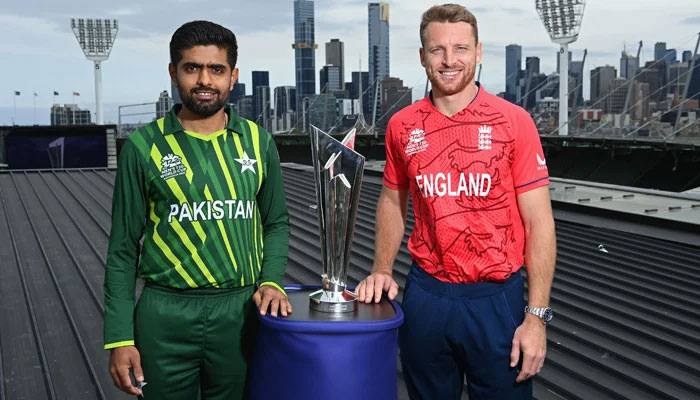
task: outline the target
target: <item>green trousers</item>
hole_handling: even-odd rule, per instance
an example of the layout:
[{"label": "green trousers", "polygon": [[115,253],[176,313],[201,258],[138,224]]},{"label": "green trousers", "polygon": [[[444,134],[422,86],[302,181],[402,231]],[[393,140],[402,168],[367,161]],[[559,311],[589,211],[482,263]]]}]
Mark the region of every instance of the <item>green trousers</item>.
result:
[{"label": "green trousers", "polygon": [[143,397],[148,400],[218,400],[243,399],[246,393],[247,363],[252,357],[257,324],[253,299],[254,285],[231,289],[196,289],[180,291],[154,286],[145,286],[135,310],[135,343],[140,353],[144,377],[147,384],[143,389]]}]

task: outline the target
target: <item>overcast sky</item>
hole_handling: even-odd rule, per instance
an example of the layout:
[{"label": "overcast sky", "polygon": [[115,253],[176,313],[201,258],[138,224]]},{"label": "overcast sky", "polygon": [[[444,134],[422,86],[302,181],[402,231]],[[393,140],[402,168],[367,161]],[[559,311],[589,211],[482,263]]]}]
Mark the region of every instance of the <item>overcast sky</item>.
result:
[{"label": "overcast sky", "polygon": [[[0,125],[11,125],[16,101],[18,124],[31,124],[35,121],[33,104],[36,100],[36,124],[48,124],[54,89],[61,94],[55,98],[57,103],[71,103],[73,91],[81,93],[75,100],[80,107],[94,109],[94,83],[92,63],[86,60],[70,28],[70,17],[117,18],[121,26],[109,60],[103,63],[105,122],[116,122],[118,105],[156,101],[161,90],[171,90],[167,72],[169,40],[172,34],[182,23],[196,19],[208,19],[230,28],[238,36],[240,79],[251,93],[251,70],[270,70],[270,86],[294,85],[293,0],[231,0],[220,2],[186,0],[152,1],[42,0],[4,0],[0,5]],[[668,47],[677,49],[679,59],[683,50],[693,50],[700,30],[700,6],[697,0],[674,0],[666,2],[655,0],[588,0],[578,41],[571,46],[574,60],[581,59],[584,47],[588,49],[584,94],[588,98],[588,71],[598,66],[609,64],[619,69],[620,53],[626,44],[629,53],[636,53],[638,41],[642,40],[641,64],[652,59],[654,42],[665,41]],[[526,56],[540,56],[542,73],[555,71],[557,46],[551,43],[536,12],[534,0],[475,0],[463,3],[476,15],[484,51],[481,80],[485,88],[493,93],[503,92],[505,83],[505,46],[515,42],[523,47],[523,65]],[[316,31],[316,70],[323,66],[325,55],[324,43],[336,37],[345,43],[345,80],[350,81],[350,71],[357,70],[361,58],[363,71],[367,70],[367,2],[354,0],[316,0],[315,5]],[[421,95],[425,84],[425,75],[418,58],[420,16],[431,5],[443,2],[420,0],[390,1],[390,33],[391,75],[403,79],[405,85],[414,87],[414,101]],[[22,94],[15,98],[14,90]]]}]

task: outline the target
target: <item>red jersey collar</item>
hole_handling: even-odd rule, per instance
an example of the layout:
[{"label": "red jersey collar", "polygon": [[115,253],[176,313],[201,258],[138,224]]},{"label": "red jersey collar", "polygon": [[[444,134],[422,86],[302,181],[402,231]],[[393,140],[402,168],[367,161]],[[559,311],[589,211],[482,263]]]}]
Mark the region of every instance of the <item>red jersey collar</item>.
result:
[{"label": "red jersey collar", "polygon": [[481,86],[480,82],[476,81],[475,83],[477,87],[477,93],[475,97],[471,100],[468,105],[452,116],[450,117],[446,115],[436,108],[433,102],[432,97],[432,88],[428,95],[424,99],[430,108],[441,115],[445,116],[447,118],[453,118],[463,114],[477,99],[481,97],[482,90]]}]

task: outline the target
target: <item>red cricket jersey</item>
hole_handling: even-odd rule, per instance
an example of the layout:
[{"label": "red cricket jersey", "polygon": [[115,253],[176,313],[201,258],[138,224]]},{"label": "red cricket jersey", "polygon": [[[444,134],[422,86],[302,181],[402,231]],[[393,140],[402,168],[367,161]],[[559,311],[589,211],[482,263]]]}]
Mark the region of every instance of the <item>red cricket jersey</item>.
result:
[{"label": "red cricket jersey", "polygon": [[467,107],[450,118],[436,109],[429,96],[403,109],[392,117],[386,130],[386,163],[384,171],[384,184],[390,188],[397,190],[410,188],[415,216],[415,225],[407,246],[414,260],[427,272],[443,282],[464,283],[487,281],[503,281],[524,264],[525,235],[516,199],[516,195],[549,184],[548,172],[538,133],[531,117],[525,110],[487,92],[480,86],[477,96]]}]

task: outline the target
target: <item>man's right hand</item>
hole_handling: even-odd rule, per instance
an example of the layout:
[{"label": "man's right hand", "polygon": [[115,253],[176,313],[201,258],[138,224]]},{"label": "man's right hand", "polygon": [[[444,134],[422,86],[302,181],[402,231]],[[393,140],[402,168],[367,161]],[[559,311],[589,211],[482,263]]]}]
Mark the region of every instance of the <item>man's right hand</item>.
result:
[{"label": "man's right hand", "polygon": [[371,303],[373,299],[376,304],[381,300],[382,292],[386,291],[390,300],[394,299],[398,293],[398,284],[395,282],[390,273],[376,272],[370,275],[357,285],[355,292],[358,297],[359,302]]},{"label": "man's right hand", "polygon": [[142,395],[142,390],[133,386],[129,373],[129,369],[133,367],[133,374],[136,380],[140,382],[144,381],[139,352],[135,346],[124,346],[112,349],[109,366],[109,371],[115,385],[121,390],[128,394],[135,395]]}]

